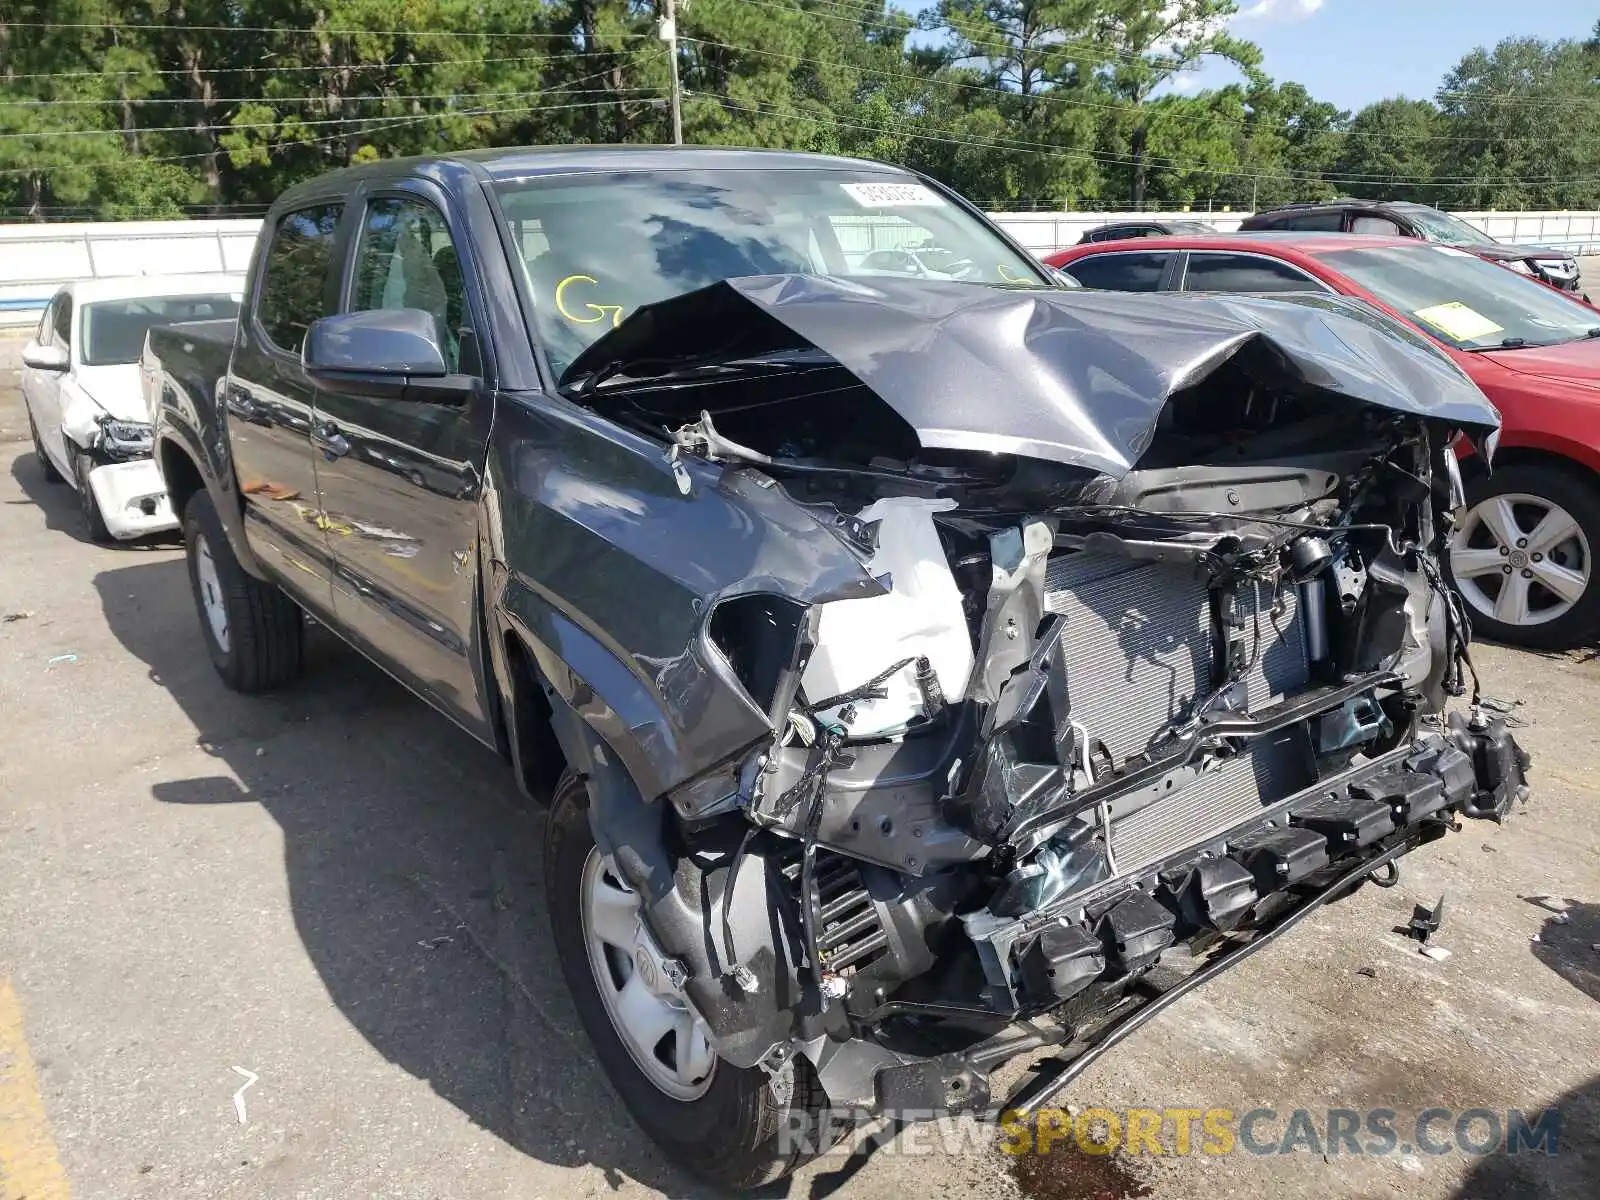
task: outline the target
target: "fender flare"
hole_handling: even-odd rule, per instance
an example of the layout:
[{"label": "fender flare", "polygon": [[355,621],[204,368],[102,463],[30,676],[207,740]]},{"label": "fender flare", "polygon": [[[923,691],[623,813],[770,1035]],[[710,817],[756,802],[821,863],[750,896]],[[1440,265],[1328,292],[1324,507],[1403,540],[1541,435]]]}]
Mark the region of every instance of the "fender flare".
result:
[{"label": "fender flare", "polygon": [[[173,464],[174,456],[181,458],[210,495],[231,549],[242,568],[251,576],[264,582],[272,581],[250,548],[244,526],[243,501],[232,472],[231,462],[226,464],[226,473],[219,472],[214,458],[203,451],[204,441],[179,413],[164,411],[157,432],[154,459],[171,496],[182,494],[175,485]],[[180,522],[183,514],[178,504],[173,504]],[[192,494],[195,489],[189,486],[187,493]]]}]

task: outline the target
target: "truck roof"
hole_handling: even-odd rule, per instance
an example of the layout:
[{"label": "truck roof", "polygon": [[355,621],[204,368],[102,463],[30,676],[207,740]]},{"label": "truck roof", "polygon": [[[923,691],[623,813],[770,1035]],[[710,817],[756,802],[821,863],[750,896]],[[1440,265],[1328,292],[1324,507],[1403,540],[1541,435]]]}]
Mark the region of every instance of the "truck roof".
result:
[{"label": "truck roof", "polygon": [[646,145],[571,145],[476,149],[384,160],[329,172],[287,190],[279,200],[295,202],[308,196],[342,192],[361,180],[411,176],[444,177],[464,172],[480,179],[505,180],[568,174],[681,170],[755,170],[759,171],[845,169],[914,178],[912,171],[875,161],[806,152],[729,147]]}]

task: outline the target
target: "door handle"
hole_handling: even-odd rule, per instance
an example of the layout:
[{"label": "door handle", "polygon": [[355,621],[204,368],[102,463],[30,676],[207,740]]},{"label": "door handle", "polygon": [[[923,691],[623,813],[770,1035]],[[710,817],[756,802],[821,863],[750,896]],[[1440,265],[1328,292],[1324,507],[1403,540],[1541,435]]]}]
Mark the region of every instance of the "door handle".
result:
[{"label": "door handle", "polygon": [[313,426],[312,441],[324,454],[329,461],[342,457],[350,452],[351,444],[332,421],[325,421]]}]

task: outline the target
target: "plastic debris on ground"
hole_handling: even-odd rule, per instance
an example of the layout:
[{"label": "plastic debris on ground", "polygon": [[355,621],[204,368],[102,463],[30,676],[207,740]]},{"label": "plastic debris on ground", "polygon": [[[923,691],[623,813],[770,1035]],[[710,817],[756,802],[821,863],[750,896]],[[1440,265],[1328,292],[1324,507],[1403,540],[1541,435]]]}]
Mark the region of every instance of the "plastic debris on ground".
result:
[{"label": "plastic debris on ground", "polygon": [[1445,897],[1442,893],[1437,902],[1431,908],[1421,904],[1415,904],[1413,914],[1407,927],[1407,931],[1410,936],[1425,944],[1433,933],[1437,932],[1442,923],[1445,901]]},{"label": "plastic debris on ground", "polygon": [[232,1098],[237,1117],[240,1124],[247,1124],[246,1107],[244,1097],[245,1092],[258,1081],[259,1075],[249,1070],[235,1065],[231,1067],[233,1071],[245,1079],[244,1084],[237,1089]]}]

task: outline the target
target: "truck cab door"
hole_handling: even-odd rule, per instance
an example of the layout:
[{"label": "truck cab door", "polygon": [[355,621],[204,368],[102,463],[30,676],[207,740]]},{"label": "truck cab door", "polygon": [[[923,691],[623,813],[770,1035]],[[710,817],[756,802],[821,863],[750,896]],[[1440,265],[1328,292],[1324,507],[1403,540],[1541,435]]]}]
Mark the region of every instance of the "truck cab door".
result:
[{"label": "truck cab door", "polygon": [[[389,671],[477,734],[492,730],[484,689],[478,614],[478,508],[492,412],[492,390],[483,387],[469,397],[419,398],[366,394],[324,381],[317,394],[312,436],[334,567],[334,601],[341,630]],[[418,308],[432,314],[450,373],[484,377],[484,357],[477,331],[484,328],[465,235],[454,227],[444,195],[418,180],[368,195],[354,230],[343,312]]]},{"label": "truck cab door", "polygon": [[341,200],[324,200],[281,214],[269,232],[250,299],[241,318],[230,371],[222,385],[231,452],[244,506],[246,536],[260,563],[305,607],[326,617],[332,610],[332,569],[311,439],[314,387],[301,362],[302,343],[311,323],[335,310],[339,285]]}]

